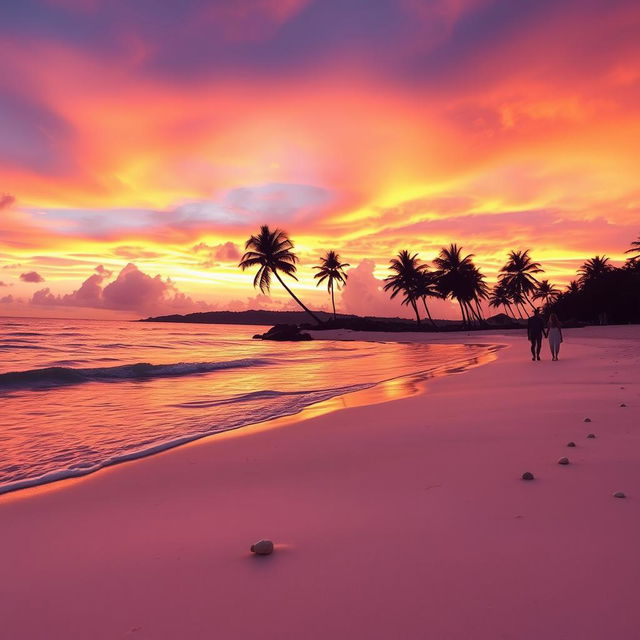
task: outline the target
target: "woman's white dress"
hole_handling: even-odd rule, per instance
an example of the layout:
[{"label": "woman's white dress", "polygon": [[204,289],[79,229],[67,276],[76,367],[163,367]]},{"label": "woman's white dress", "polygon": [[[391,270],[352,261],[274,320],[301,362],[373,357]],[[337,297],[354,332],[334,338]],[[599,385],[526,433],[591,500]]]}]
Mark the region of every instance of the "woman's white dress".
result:
[{"label": "woman's white dress", "polygon": [[562,341],[561,330],[557,327],[550,327],[549,330],[548,336],[550,347],[554,350],[559,349],[560,344]]}]

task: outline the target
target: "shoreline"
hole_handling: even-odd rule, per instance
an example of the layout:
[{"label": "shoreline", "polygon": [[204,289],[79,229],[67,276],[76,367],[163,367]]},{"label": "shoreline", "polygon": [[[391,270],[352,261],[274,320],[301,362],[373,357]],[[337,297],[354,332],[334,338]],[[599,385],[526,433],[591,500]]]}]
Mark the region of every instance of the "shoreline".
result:
[{"label": "shoreline", "polygon": [[[12,494],[21,495],[25,492],[46,488],[50,485],[80,480],[85,477],[109,468],[159,454],[229,432],[252,428],[257,429],[271,425],[275,428],[279,426],[352,407],[379,404],[397,400],[424,392],[424,387],[427,381],[435,377],[463,372],[476,366],[483,366],[495,359],[494,353],[503,346],[498,344],[470,344],[469,346],[486,347],[488,352],[481,358],[462,358],[456,361],[453,368],[448,365],[443,365],[430,370],[424,370],[384,380],[359,389],[338,393],[330,398],[312,403],[296,411],[265,420],[257,421],[218,431],[196,433],[156,444],[149,448],[124,454],[95,465],[54,471],[41,476],[23,479],[0,485],[0,503],[5,495]],[[319,338],[323,340],[330,340],[333,338]],[[408,342],[397,341],[403,345]]]},{"label": "shoreline", "polygon": [[[291,417],[285,426],[233,431],[64,484],[64,490],[10,494],[0,501],[0,556],[6,577],[0,584],[0,614],[9,638],[84,638],[89,628],[93,638],[250,638],[435,638],[446,640],[510,638],[566,640],[635,639],[640,623],[634,592],[640,565],[638,554],[640,475],[640,353],[637,327],[569,330],[558,361],[530,362],[526,339],[487,332],[484,340],[511,344],[490,365],[426,381],[428,391],[383,404],[359,406],[302,420]],[[277,551],[268,558],[252,557],[248,546],[262,537],[274,539]],[[519,479],[524,470],[536,474],[534,483]],[[564,454],[571,458],[568,467],[556,464]],[[625,491],[627,499],[612,498],[614,491]],[[474,331],[468,341],[480,342]],[[598,438],[586,440],[588,430]]]}]

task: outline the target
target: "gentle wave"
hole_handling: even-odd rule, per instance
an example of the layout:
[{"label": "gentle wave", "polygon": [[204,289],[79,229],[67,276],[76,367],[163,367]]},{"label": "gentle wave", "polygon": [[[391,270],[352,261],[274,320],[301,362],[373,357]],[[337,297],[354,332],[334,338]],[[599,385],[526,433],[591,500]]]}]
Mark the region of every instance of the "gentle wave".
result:
[{"label": "gentle wave", "polygon": [[330,397],[364,389],[376,385],[372,384],[356,384],[347,386],[325,389],[315,389],[300,391],[286,391],[264,390],[234,396],[221,400],[200,400],[181,403],[173,405],[176,408],[187,409],[191,408],[196,409],[209,408],[228,405],[236,405],[240,403],[252,402],[258,400],[309,397],[314,398],[320,394]]},{"label": "gentle wave", "polygon": [[104,382],[180,376],[206,373],[224,369],[262,366],[272,362],[265,359],[246,358],[236,360],[216,362],[204,362],[165,364],[155,365],[147,363],[140,363],[110,367],[94,368],[53,367],[23,371],[11,372],[0,374],[0,389],[11,389],[41,387],[52,387],[89,382]]},{"label": "gentle wave", "polygon": [[245,399],[251,396],[298,396],[298,400],[279,409],[268,410],[249,419],[245,417],[221,427],[214,427],[161,442],[157,442],[145,447],[144,443],[127,445],[123,449],[133,449],[98,462],[85,462],[75,463],[69,467],[52,471],[36,477],[29,477],[0,484],[0,495],[65,479],[81,477],[95,472],[103,468],[153,455],[215,434],[238,429],[262,422],[297,414],[310,405],[330,399],[337,396],[374,387],[375,383],[352,385],[345,387],[307,392],[284,393],[269,391],[244,395]]}]

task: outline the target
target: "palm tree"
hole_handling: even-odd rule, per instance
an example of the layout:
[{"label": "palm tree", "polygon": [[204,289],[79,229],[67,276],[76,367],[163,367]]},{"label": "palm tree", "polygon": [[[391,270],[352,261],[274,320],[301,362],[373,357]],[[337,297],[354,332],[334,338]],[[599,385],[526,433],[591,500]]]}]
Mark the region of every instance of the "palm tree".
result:
[{"label": "palm tree", "polygon": [[572,294],[576,294],[580,292],[580,286],[578,282],[574,280],[572,280],[567,286],[566,293]]},{"label": "palm tree", "polygon": [[586,284],[597,280],[613,269],[608,257],[595,255],[597,256],[589,259],[579,268],[578,273],[580,275],[579,282],[583,286]]},{"label": "palm tree", "polygon": [[637,254],[631,256],[629,260],[635,260],[640,259],[640,235],[637,240],[631,242],[631,248],[624,252],[626,253]]},{"label": "palm tree", "polygon": [[503,283],[497,281],[490,293],[489,302],[489,306],[497,309],[501,306],[503,307],[507,316],[512,314],[515,319],[515,314],[511,310],[511,300]]},{"label": "palm tree", "polygon": [[548,306],[554,303],[558,298],[561,292],[552,284],[547,280],[541,280],[537,289],[533,296],[533,300],[542,300]]},{"label": "palm tree", "polygon": [[480,302],[481,299],[488,299],[491,291],[485,281],[485,277],[475,265],[473,267],[472,274],[470,274],[470,283],[473,289],[473,298],[475,305],[477,316],[480,323],[484,323]]},{"label": "palm tree", "polygon": [[336,312],[334,296],[334,282],[338,288],[346,283],[347,275],[343,270],[351,265],[347,263],[340,263],[340,257],[334,250],[329,250],[320,259],[321,265],[312,267],[319,271],[314,276],[318,281],[316,286],[319,286],[323,281],[327,280],[327,289],[331,296],[334,321],[336,318]]},{"label": "palm tree", "polygon": [[438,256],[432,261],[436,267],[437,287],[442,297],[457,300],[461,310],[463,325],[471,325],[474,316],[481,320],[480,316],[471,305],[471,300],[476,300],[480,292],[481,282],[484,277],[473,264],[473,254],[469,254],[463,257],[461,248],[456,244],[452,244],[448,247],[442,248]]},{"label": "palm tree", "polygon": [[523,251],[511,251],[505,264],[500,271],[502,275],[501,280],[512,297],[520,296],[533,308],[535,308],[531,301],[530,297],[536,290],[538,285],[538,281],[533,274],[544,272],[539,262],[533,262],[529,254],[529,250]]},{"label": "palm tree", "polygon": [[427,268],[419,262],[417,253],[412,255],[406,250],[401,250],[398,254],[397,258],[393,258],[390,262],[389,270],[392,271],[392,275],[388,276],[385,280],[384,291],[392,290],[391,299],[400,293],[404,294],[403,295],[402,305],[411,305],[416,315],[416,321],[419,326],[421,322],[417,304],[419,297],[419,282],[421,278],[419,274]]},{"label": "palm tree", "polygon": [[436,330],[438,326],[433,319],[426,301],[428,297],[441,298],[441,296],[437,288],[437,278],[435,273],[429,272],[426,265],[421,265],[421,267],[417,274],[415,293],[418,298],[422,300],[426,313],[431,323]]},{"label": "palm tree", "polygon": [[245,244],[245,252],[239,264],[243,271],[252,266],[260,265],[253,282],[254,287],[259,286],[262,293],[268,293],[270,289],[272,276],[274,276],[297,303],[314,319],[317,324],[322,324],[319,318],[308,308],[302,302],[289,288],[280,276],[280,271],[297,280],[295,275],[298,258],[292,251],[294,245],[285,232],[279,229],[271,230],[264,224],[257,235],[252,235]]}]

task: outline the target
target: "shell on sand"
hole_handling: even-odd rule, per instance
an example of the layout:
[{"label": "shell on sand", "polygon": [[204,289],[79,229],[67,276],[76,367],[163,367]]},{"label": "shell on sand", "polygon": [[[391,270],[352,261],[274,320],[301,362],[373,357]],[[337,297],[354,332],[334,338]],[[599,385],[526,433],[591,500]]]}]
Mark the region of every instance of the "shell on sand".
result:
[{"label": "shell on sand", "polygon": [[524,472],[521,477],[522,477],[523,480],[533,480],[534,478],[534,477],[533,473],[529,472]]},{"label": "shell on sand", "polygon": [[569,442],[568,442],[566,446],[569,447],[576,447],[576,443],[572,441],[571,441]]},{"label": "shell on sand", "polygon": [[563,465],[567,465],[569,464],[569,460],[568,458],[563,456],[558,460],[558,464]]},{"label": "shell on sand", "polygon": [[258,555],[270,555],[274,550],[274,543],[269,540],[261,540],[251,545],[250,551]]},{"label": "shell on sand", "polygon": [[626,494],[624,492],[620,491],[613,493],[613,497],[620,498],[625,498],[626,496]]},{"label": "shell on sand", "polygon": [[591,422],[591,419],[587,417],[585,419],[584,417],[584,422],[587,423]]},{"label": "shell on sand", "polygon": [[589,433],[586,437],[590,439],[594,439],[596,437],[595,434],[591,433]]},{"label": "shell on sand", "polygon": [[624,407],[628,406],[624,403],[620,404],[620,407]]}]

